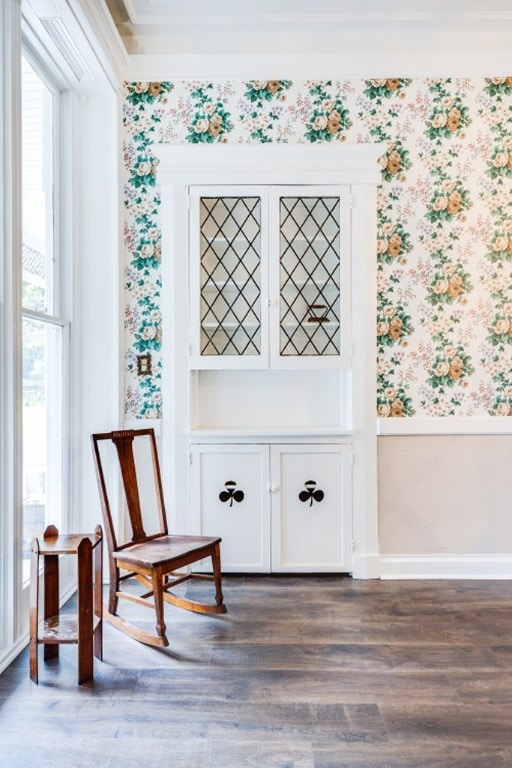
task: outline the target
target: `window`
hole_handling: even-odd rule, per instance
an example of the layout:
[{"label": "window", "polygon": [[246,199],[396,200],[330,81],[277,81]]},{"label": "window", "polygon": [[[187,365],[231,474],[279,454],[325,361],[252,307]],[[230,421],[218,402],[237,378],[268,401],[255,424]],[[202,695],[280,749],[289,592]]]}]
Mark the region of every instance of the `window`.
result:
[{"label": "window", "polygon": [[40,533],[49,522],[62,526],[63,493],[65,489],[63,459],[64,429],[63,407],[66,400],[64,383],[67,324],[62,315],[59,274],[57,211],[58,192],[55,156],[56,97],[33,65],[24,57],[22,63],[22,335],[23,469],[23,576],[25,581],[29,574],[30,543],[33,536]]},{"label": "window", "polygon": [[[118,220],[112,211],[118,211],[118,90],[122,83],[98,44],[87,38],[68,3],[42,3],[31,0],[1,0],[0,5],[0,46],[3,66],[0,72],[0,135],[5,152],[0,155],[0,437],[0,672],[19,654],[28,637],[29,609],[29,555],[32,536],[51,521],[63,531],[94,530],[101,517],[95,477],[86,457],[90,455],[89,435],[120,417]],[[60,597],[65,601],[76,588],[76,574],[71,562],[60,566]],[[79,61],[85,65],[79,71],[71,65]]]}]

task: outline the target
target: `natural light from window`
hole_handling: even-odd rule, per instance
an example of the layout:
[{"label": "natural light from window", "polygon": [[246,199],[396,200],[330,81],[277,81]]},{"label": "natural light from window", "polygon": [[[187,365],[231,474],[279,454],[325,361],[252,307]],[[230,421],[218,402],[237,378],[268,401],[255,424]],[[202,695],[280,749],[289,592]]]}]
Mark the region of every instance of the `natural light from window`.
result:
[{"label": "natural light from window", "polygon": [[53,129],[53,95],[27,60],[22,59],[22,190],[23,248],[22,259],[23,337],[22,341],[23,371],[23,577],[28,580],[31,539],[36,535],[40,536],[48,523],[60,524],[62,503],[62,475],[63,323],[59,320],[55,297],[54,194]]}]

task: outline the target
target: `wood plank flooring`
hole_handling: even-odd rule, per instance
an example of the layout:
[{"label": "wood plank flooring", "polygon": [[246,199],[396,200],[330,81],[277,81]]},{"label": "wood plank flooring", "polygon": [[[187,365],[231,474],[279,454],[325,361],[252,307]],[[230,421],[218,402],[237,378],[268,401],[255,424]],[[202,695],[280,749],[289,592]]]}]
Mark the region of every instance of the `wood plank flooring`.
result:
[{"label": "wood plank flooring", "polygon": [[[104,662],[95,662],[94,682],[76,686],[76,647],[61,646],[61,660],[44,664],[40,648],[40,685],[30,682],[26,650],[0,677],[0,766],[12,768],[142,768],[399,768],[499,768],[512,765],[512,582],[503,581],[355,581],[348,577],[225,576],[223,585],[228,612],[225,616],[199,616],[166,605],[169,649],[143,647],[106,623],[104,635]],[[131,617],[143,615],[147,629],[153,624],[151,612],[127,605]],[[187,594],[196,594],[201,584],[192,584]]]}]

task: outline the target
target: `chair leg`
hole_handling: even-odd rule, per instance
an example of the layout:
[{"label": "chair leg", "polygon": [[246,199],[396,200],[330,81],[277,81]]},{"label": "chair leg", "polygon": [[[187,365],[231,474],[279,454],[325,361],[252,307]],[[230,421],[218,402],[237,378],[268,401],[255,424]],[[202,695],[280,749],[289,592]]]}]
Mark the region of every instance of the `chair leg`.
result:
[{"label": "chair leg", "polygon": [[166,627],[164,615],[164,608],[162,574],[157,572],[152,575],[153,595],[156,617],[156,633],[161,638],[164,645],[167,646],[168,642],[166,635]]},{"label": "chair leg", "polygon": [[221,582],[222,577],[221,573],[220,546],[218,543],[214,546],[214,550],[212,554],[212,563],[215,586],[216,593],[215,597],[217,605],[223,605],[223,598]]},{"label": "chair leg", "polygon": [[115,561],[111,560],[109,567],[109,601],[108,612],[115,615],[117,613],[118,605],[118,598],[117,594],[119,590],[119,569],[116,565]]}]

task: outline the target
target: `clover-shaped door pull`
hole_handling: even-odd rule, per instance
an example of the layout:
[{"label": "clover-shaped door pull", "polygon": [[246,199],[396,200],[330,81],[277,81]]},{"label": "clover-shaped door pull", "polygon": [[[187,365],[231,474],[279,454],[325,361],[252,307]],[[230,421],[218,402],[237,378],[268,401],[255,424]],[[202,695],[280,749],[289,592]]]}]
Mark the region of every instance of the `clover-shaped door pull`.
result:
[{"label": "clover-shaped door pull", "polygon": [[304,503],[308,501],[310,508],[313,504],[313,501],[320,502],[324,499],[324,493],[321,489],[316,489],[317,483],[311,480],[307,480],[304,484],[306,490],[299,492],[299,500]]},{"label": "clover-shaped door pull", "polygon": [[229,502],[229,506],[232,507],[235,500],[238,503],[242,502],[244,498],[244,493],[242,490],[236,489],[236,481],[229,480],[224,483],[225,490],[219,493],[219,500],[224,503]]}]

